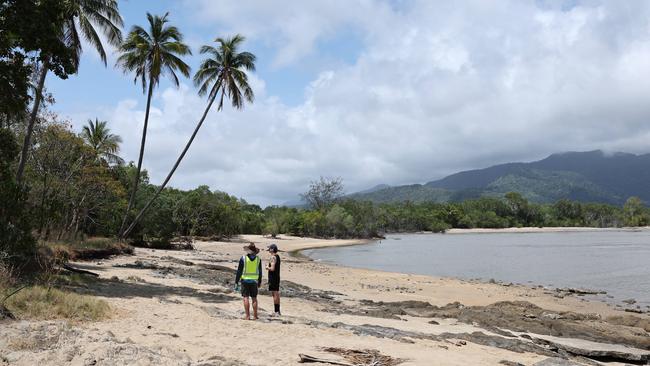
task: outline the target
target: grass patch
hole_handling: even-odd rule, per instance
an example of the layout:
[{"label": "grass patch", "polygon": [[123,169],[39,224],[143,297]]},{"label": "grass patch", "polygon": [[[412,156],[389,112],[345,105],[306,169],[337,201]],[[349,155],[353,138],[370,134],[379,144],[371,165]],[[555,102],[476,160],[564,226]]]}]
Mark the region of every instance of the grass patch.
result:
[{"label": "grass patch", "polygon": [[[38,286],[28,286],[8,299],[4,304],[17,318],[24,319],[38,319],[42,320],[63,319],[81,321],[95,321],[107,318],[111,310],[109,305],[106,301],[68,291]],[[0,289],[0,293],[5,293],[9,291]]]},{"label": "grass patch", "polygon": [[74,321],[95,321],[103,319],[109,316],[111,309],[106,301],[89,296],[79,294],[70,290],[70,288],[87,288],[91,283],[97,280],[93,277],[73,273],[61,272],[49,268],[43,268],[37,273],[27,276],[19,277],[7,264],[0,261],[0,320],[6,318],[51,320],[56,319],[66,319]]}]

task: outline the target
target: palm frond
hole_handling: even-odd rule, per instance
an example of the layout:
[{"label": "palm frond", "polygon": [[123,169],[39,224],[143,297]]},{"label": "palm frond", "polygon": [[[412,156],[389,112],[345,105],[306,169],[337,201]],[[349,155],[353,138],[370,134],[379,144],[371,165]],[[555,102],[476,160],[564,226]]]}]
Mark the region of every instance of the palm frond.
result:
[{"label": "palm frond", "polygon": [[119,11],[117,0],[77,0],[70,2],[67,15],[68,19],[65,26],[64,33],[64,40],[68,46],[75,50],[75,67],[77,67],[83,50],[80,34],[96,49],[105,65],[107,57],[101,38],[97,30],[100,30],[110,44],[117,46],[122,42],[122,34],[120,29],[123,25],[123,21]]},{"label": "palm frond", "polygon": [[103,46],[100,38],[93,26],[86,16],[82,14],[78,18],[79,25],[82,33],[86,39],[96,50],[99,54],[100,58],[105,65],[107,64],[107,58],[106,53]]}]

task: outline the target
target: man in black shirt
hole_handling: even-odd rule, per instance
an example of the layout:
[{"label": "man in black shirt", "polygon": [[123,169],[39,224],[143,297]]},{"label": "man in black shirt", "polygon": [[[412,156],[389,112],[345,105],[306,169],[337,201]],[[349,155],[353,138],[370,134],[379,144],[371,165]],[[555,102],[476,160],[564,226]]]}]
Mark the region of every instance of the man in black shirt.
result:
[{"label": "man in black shirt", "polygon": [[278,248],[276,244],[272,244],[267,247],[268,252],[272,255],[267,265],[268,275],[269,290],[272,295],[274,303],[274,316],[281,316],[280,307],[280,273],[281,261],[279,255],[277,254]]}]

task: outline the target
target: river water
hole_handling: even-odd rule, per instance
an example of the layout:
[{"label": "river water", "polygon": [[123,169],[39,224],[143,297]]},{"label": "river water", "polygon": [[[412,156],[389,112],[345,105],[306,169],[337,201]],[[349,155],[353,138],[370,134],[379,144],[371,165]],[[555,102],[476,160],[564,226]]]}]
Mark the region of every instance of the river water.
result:
[{"label": "river water", "polygon": [[484,280],[494,279],[499,281],[555,287],[567,287],[586,288],[607,291],[609,297],[601,296],[603,300],[618,303],[625,299],[634,298],[644,310],[650,303],[650,231],[646,230],[605,230],[601,231],[536,233],[474,233],[452,234],[401,234],[389,235],[386,239],[365,245],[307,250],[302,253],[314,259],[347,266],[394,272]]}]

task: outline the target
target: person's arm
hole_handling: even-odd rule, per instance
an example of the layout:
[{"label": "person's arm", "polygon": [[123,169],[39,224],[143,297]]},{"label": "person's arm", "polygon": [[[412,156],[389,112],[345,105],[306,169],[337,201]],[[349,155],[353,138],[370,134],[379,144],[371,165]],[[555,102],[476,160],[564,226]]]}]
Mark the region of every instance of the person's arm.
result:
[{"label": "person's arm", "polygon": [[258,287],[260,287],[262,283],[262,264],[261,257],[258,266],[259,277],[258,278]]},{"label": "person's arm", "polygon": [[272,256],[269,263],[268,268],[269,271],[274,272],[276,267],[276,257],[274,256]]},{"label": "person's arm", "polygon": [[236,275],[235,281],[235,285],[239,283],[240,280],[243,273],[244,263],[243,258],[244,257],[240,258]]}]

